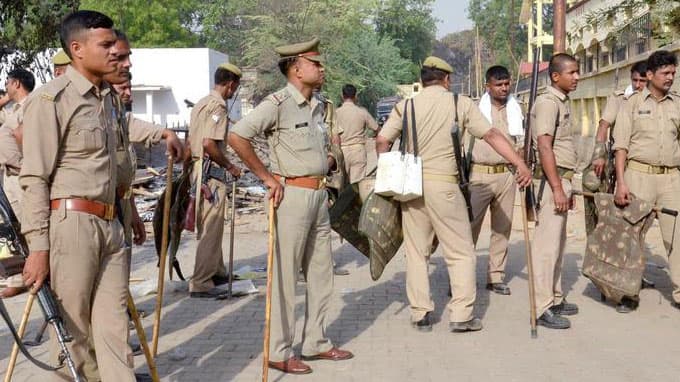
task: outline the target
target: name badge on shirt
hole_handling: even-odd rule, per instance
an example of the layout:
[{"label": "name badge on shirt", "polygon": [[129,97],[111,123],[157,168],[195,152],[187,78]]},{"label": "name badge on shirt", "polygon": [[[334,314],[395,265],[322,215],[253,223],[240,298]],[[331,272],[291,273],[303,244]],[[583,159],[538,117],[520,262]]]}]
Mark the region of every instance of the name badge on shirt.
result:
[{"label": "name badge on shirt", "polygon": [[302,122],[304,123],[299,123],[295,125],[295,129],[299,128],[306,127],[308,126],[308,122]]},{"label": "name badge on shirt", "polygon": [[647,115],[651,114],[651,110],[638,110],[638,115]]}]

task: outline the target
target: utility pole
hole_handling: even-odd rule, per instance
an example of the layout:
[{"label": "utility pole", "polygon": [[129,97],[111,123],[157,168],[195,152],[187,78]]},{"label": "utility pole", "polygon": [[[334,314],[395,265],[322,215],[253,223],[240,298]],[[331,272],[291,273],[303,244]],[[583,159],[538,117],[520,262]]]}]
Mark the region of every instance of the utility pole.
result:
[{"label": "utility pole", "polygon": [[553,0],[554,13],[553,30],[553,48],[554,54],[559,53],[564,53],[566,50],[566,0]]}]

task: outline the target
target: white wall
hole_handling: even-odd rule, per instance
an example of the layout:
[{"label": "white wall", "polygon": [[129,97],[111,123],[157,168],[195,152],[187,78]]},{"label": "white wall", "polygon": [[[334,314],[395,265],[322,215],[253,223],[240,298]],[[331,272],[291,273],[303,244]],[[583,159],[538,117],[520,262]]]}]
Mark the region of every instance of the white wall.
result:
[{"label": "white wall", "polygon": [[[132,49],[132,60],[133,87],[142,85],[163,87],[167,89],[153,92],[152,118],[153,122],[171,127],[178,125],[183,126],[189,123],[191,109],[187,108],[184,102],[185,98],[195,103],[210,92],[213,86],[213,73],[220,64],[228,61],[228,55],[205,48],[159,48],[145,49]],[[133,113],[139,118],[148,120],[147,91],[133,91]],[[235,110],[240,110],[240,105],[235,105]],[[232,118],[238,119],[239,116],[232,114]]]}]

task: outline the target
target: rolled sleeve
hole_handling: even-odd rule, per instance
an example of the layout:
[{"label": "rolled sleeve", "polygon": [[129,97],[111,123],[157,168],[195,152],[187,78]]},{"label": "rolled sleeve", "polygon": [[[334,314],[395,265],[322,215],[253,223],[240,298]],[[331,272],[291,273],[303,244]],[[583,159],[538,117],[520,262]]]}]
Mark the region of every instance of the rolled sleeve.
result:
[{"label": "rolled sleeve", "polygon": [[617,115],[621,105],[622,100],[619,96],[613,95],[608,98],[608,99],[601,117],[601,119],[612,125],[617,121]]},{"label": "rolled sleeve", "polygon": [[363,109],[365,116],[366,122],[366,126],[370,129],[374,131],[378,131],[379,127],[377,123],[373,117],[367,110]]},{"label": "rolled sleeve", "polygon": [[407,101],[402,101],[394,107],[385,123],[380,131],[379,136],[380,136],[386,139],[390,142],[394,142],[401,134],[402,126],[403,125],[402,118],[402,111],[404,110],[405,102]]},{"label": "rolled sleeve", "polygon": [[143,144],[148,147],[159,143],[162,139],[164,128],[149,122],[144,121],[133,116],[130,116],[129,121],[129,130],[130,142]]},{"label": "rolled sleeve", "polygon": [[488,120],[483,115],[477,106],[469,99],[465,98],[461,98],[461,102],[464,99],[467,99],[460,104],[466,108],[465,113],[466,117],[463,122],[467,132],[479,139],[482,139],[483,137],[492,127]]},{"label": "rolled sleeve", "polygon": [[619,109],[616,119],[616,128],[614,128],[612,134],[614,141],[614,150],[629,150],[631,134],[632,134],[632,110],[630,102],[623,102]]},{"label": "rolled sleeve", "polygon": [[60,127],[55,103],[39,96],[28,99],[25,105],[24,120],[24,147],[36,148],[32,150],[25,150],[23,164],[19,177],[19,181],[23,191],[22,207],[23,213],[22,220],[22,230],[31,251],[50,250],[49,231],[50,207],[50,180],[56,164],[60,141]]},{"label": "rolled sleeve", "polygon": [[257,136],[266,134],[269,131],[276,125],[277,113],[277,105],[268,100],[264,100],[253,110],[233,126],[229,131],[245,139],[251,140]]}]

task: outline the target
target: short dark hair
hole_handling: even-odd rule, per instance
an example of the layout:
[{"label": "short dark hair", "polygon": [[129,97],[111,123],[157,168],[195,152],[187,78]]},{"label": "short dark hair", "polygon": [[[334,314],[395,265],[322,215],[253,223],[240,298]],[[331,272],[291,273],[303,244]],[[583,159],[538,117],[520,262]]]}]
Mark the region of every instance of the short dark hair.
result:
[{"label": "short dark hair", "polygon": [[647,71],[655,72],[659,69],[665,66],[669,65],[678,66],[678,60],[675,54],[666,50],[659,50],[652,53],[649,57],[646,63],[647,65]]},{"label": "short dark hair", "polygon": [[291,57],[287,58],[281,59],[278,62],[278,66],[281,73],[285,76],[287,76],[288,71],[292,65],[296,62],[297,58],[295,57]]},{"label": "short dark hair", "polygon": [[228,82],[233,81],[239,81],[241,77],[234,73],[222,67],[218,67],[214,74],[214,79],[215,85],[222,85]]},{"label": "short dark hair", "polygon": [[448,73],[442,70],[436,68],[430,67],[422,67],[420,73],[421,81],[424,86],[428,86],[436,82],[443,81]]},{"label": "short dark hair", "polygon": [[33,91],[35,84],[35,78],[33,74],[27,70],[20,68],[16,68],[9,72],[7,76],[8,79],[13,79],[18,81],[25,90],[29,92]]},{"label": "short dark hair", "polygon": [[510,79],[510,74],[507,68],[503,66],[499,65],[491,66],[486,72],[485,76],[487,84],[491,79],[500,80]]},{"label": "short dark hair", "polygon": [[647,62],[645,61],[639,61],[632,66],[630,71],[632,76],[633,73],[637,73],[643,76],[646,75],[647,69]]},{"label": "short dark hair", "polygon": [[357,92],[357,90],[355,86],[351,84],[347,84],[343,86],[342,90],[342,94],[343,98],[352,98],[356,96]]},{"label": "short dark hair", "polygon": [[60,39],[62,47],[67,55],[72,58],[69,47],[69,43],[74,39],[76,35],[87,29],[95,29],[99,28],[110,29],[113,27],[113,22],[111,18],[99,12],[88,10],[80,10],[72,13],[65,17],[60,26]]},{"label": "short dark hair", "polygon": [[118,29],[114,29],[114,32],[117,40],[123,41],[129,44],[129,40],[126,34],[122,31]]},{"label": "short dark hair", "polygon": [[578,61],[571,55],[564,53],[557,53],[550,58],[549,65],[549,75],[552,80],[552,73],[561,73],[564,69],[564,67],[567,62],[571,62],[578,63]]}]

